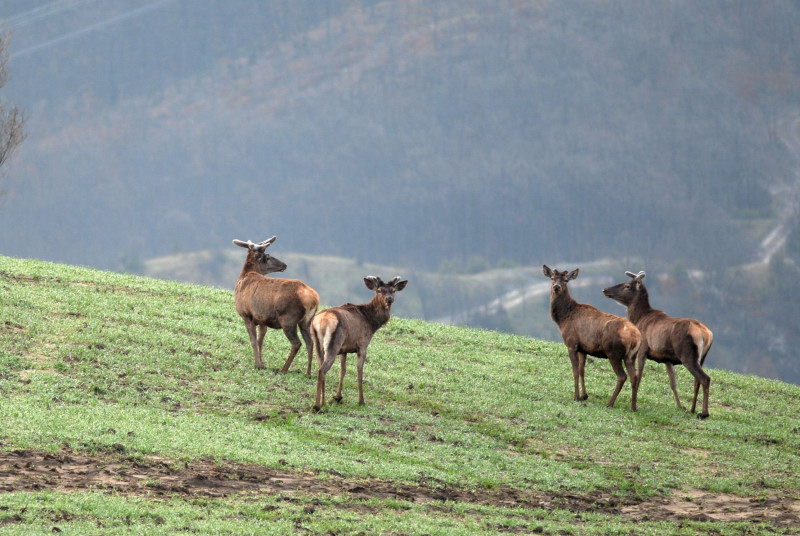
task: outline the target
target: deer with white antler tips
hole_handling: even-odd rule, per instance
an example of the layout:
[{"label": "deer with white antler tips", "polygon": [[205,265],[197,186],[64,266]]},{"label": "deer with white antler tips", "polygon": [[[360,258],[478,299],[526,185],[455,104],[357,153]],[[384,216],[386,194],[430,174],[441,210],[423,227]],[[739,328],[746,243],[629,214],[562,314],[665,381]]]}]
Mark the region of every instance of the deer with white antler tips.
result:
[{"label": "deer with white antler tips", "polygon": [[551,317],[558,327],[568,351],[572,366],[574,381],[574,400],[586,400],[588,396],[585,384],[585,371],[586,355],[608,359],[617,377],[617,383],[614,391],[607,404],[608,408],[613,406],[628,376],[630,376],[632,389],[631,408],[635,412],[637,408],[638,377],[635,372],[635,360],[641,341],[641,333],[628,319],[600,311],[591,305],[576,302],[570,295],[567,286],[568,282],[577,278],[580,269],[565,271],[552,270],[547,265],[543,265],[543,274],[551,280],[550,307]]},{"label": "deer with white antler tips", "polygon": [[263,340],[268,328],[282,329],[291,344],[291,349],[288,357],[281,370],[282,374],[287,372],[295,356],[302,345],[297,333],[298,327],[307,346],[308,362],[306,374],[310,376],[313,357],[313,344],[310,333],[310,324],[319,304],[319,297],[316,291],[301,281],[293,279],[268,278],[264,275],[274,272],[282,272],[287,268],[286,264],[264,251],[276,240],[275,236],[256,244],[250,241],[232,240],[235,245],[248,249],[248,253],[234,292],[235,307],[245,324],[255,356],[255,369],[263,369],[262,354]]},{"label": "deer with white antler tips", "polygon": [[665,313],[650,306],[648,293],[643,281],[646,274],[643,270],[636,274],[626,271],[630,281],[609,287],[602,291],[605,295],[627,308],[627,316],[640,330],[643,338],[642,345],[638,355],[637,375],[641,380],[646,359],[665,364],[669,378],[670,385],[679,408],[683,409],[677,390],[674,365],[683,364],[694,377],[694,394],[691,411],[695,412],[700,385],[703,387],[703,411],[696,416],[702,420],[709,416],[708,402],[709,397],[710,377],[702,368],[707,354],[713,342],[713,334],[710,329],[695,319],[670,317]]},{"label": "deer with white antler tips", "polygon": [[346,367],[347,353],[357,353],[357,379],[360,405],[364,404],[362,380],[367,348],[374,334],[389,321],[395,293],[403,290],[407,284],[407,280],[401,280],[399,275],[385,284],[379,277],[369,276],[363,279],[368,289],[375,291],[375,295],[369,303],[358,305],[350,303],[320,311],[314,318],[311,325],[311,331],[316,350],[319,367],[315,404],[313,409],[317,412],[325,405],[325,378],[337,355],[341,356],[338,388],[334,400],[340,402],[342,398],[342,390]]}]

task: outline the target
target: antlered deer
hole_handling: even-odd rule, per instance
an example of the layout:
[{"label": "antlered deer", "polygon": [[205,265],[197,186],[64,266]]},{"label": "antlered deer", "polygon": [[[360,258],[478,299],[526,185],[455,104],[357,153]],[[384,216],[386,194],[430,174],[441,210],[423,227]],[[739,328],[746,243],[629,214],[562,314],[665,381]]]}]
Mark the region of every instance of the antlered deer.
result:
[{"label": "antlered deer", "polygon": [[236,285],[234,294],[236,310],[243,319],[254,351],[256,369],[263,369],[262,354],[263,339],[268,328],[282,329],[291,344],[291,349],[288,357],[281,370],[282,374],[287,372],[301,345],[297,332],[298,326],[308,351],[308,362],[306,374],[310,376],[313,356],[313,346],[310,334],[310,325],[319,303],[319,297],[316,291],[299,280],[264,277],[267,273],[284,271],[287,267],[285,263],[265,253],[266,248],[274,242],[277,237],[273,237],[257,244],[250,241],[233,240],[234,244],[248,249],[247,257]]},{"label": "antlered deer", "polygon": [[395,292],[403,290],[407,284],[407,280],[400,280],[399,275],[385,284],[379,277],[369,276],[363,279],[368,289],[375,291],[375,295],[369,303],[358,305],[349,303],[321,311],[314,318],[311,324],[311,331],[316,349],[319,367],[316,396],[314,410],[318,412],[325,405],[325,376],[332,366],[337,355],[341,356],[339,384],[334,400],[338,402],[342,400],[342,389],[346,368],[347,353],[357,353],[357,379],[359,395],[359,404],[364,405],[362,381],[367,348],[375,332],[389,321]]},{"label": "antlered deer", "polygon": [[602,290],[604,294],[627,308],[628,318],[641,330],[643,341],[638,357],[638,376],[641,380],[646,359],[665,364],[669,378],[670,385],[679,408],[683,409],[677,392],[674,365],[683,364],[695,378],[694,395],[691,412],[695,412],[699,389],[702,384],[704,394],[703,409],[697,418],[704,419],[709,416],[708,405],[710,378],[702,368],[706,356],[713,342],[713,334],[710,329],[695,319],[670,317],[662,311],[654,309],[650,306],[648,292],[642,281],[645,276],[644,270],[635,274],[625,271],[632,280]]},{"label": "antlered deer", "polygon": [[574,377],[574,400],[586,400],[588,396],[585,385],[585,369],[586,355],[608,359],[617,377],[617,384],[607,406],[612,408],[628,376],[631,378],[632,394],[631,407],[634,412],[637,408],[638,377],[635,372],[635,358],[641,342],[641,335],[638,329],[627,319],[600,311],[591,305],[579,303],[571,297],[567,286],[568,282],[577,278],[579,269],[569,272],[550,269],[547,265],[543,265],[543,274],[551,280],[550,307],[551,317],[558,326],[568,350]]}]

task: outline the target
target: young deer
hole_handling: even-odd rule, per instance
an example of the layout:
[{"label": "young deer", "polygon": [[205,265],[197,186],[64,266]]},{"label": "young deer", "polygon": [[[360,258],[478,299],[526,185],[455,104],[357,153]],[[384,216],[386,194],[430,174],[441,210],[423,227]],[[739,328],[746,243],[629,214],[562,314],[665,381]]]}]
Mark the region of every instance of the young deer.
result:
[{"label": "young deer", "polygon": [[677,391],[674,365],[683,364],[695,378],[694,393],[691,412],[695,412],[699,389],[702,384],[704,394],[703,409],[697,418],[704,419],[709,416],[708,405],[710,378],[702,368],[706,356],[713,342],[713,334],[709,328],[694,319],[670,317],[662,311],[654,309],[650,306],[648,292],[642,281],[645,276],[644,270],[635,274],[625,271],[632,281],[605,288],[602,293],[627,308],[628,318],[641,330],[643,341],[638,357],[638,376],[641,380],[646,359],[665,364],[669,378],[670,385],[679,408],[683,409]]},{"label": "young deer", "polygon": [[363,279],[368,289],[375,291],[375,295],[369,303],[358,305],[348,303],[321,311],[312,320],[311,331],[316,349],[319,368],[314,411],[318,412],[325,405],[325,378],[337,355],[341,355],[340,366],[340,377],[334,401],[340,402],[342,398],[342,389],[346,368],[347,353],[357,353],[357,379],[360,405],[364,404],[362,381],[367,348],[375,332],[388,322],[395,293],[404,289],[408,280],[400,280],[399,275],[385,284],[379,277],[369,276]]},{"label": "young deer", "polygon": [[282,374],[287,372],[301,345],[297,332],[299,327],[307,348],[308,356],[307,375],[310,376],[313,356],[313,346],[310,334],[310,324],[319,304],[319,298],[316,291],[299,280],[264,277],[267,273],[284,271],[287,267],[285,263],[265,253],[266,248],[274,242],[277,237],[273,237],[257,244],[250,241],[233,240],[234,244],[248,249],[247,257],[235,288],[234,296],[236,310],[244,321],[255,356],[255,369],[263,369],[262,354],[263,339],[268,328],[282,329],[291,344],[291,349],[288,357],[281,370]]},{"label": "young deer", "polygon": [[608,408],[613,406],[627,378],[626,367],[631,380],[632,392],[631,409],[635,412],[637,408],[638,378],[635,372],[635,358],[641,342],[641,335],[638,329],[627,319],[600,311],[591,305],[576,302],[570,295],[567,287],[568,281],[578,278],[579,268],[569,272],[565,271],[551,270],[547,265],[543,265],[543,274],[551,280],[550,309],[552,319],[558,326],[568,350],[574,377],[574,400],[586,400],[588,396],[585,385],[585,370],[586,354],[608,359],[617,377],[616,387],[607,404]]}]

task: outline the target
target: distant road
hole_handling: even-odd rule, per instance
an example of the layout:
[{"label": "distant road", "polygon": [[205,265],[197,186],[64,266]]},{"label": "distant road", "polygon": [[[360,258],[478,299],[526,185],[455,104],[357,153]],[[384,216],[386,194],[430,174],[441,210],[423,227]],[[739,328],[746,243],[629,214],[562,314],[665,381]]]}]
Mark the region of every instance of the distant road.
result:
[{"label": "distant road", "polygon": [[[784,183],[776,186],[771,193],[787,199],[776,224],[764,238],[760,244],[756,254],[758,262],[769,263],[773,256],[784,246],[789,235],[795,228],[800,217],[800,111],[779,120],[778,127],[778,135],[797,161],[797,167],[792,178]],[[527,299],[548,295],[551,283],[544,281],[513,290],[487,303],[459,313],[434,319],[434,322],[456,325],[464,324],[476,315],[487,316],[497,314],[501,309],[508,309],[520,305]],[[587,277],[569,284],[571,288],[579,288],[589,286],[604,286],[614,283],[611,277]],[[702,277],[702,272],[695,271],[690,275],[694,278]]]},{"label": "distant road", "polygon": [[778,134],[780,138],[797,160],[798,164],[793,179],[788,181],[786,185],[781,185],[774,195],[786,196],[786,203],[776,225],[761,242],[757,255],[759,261],[763,263],[769,263],[775,253],[783,247],[789,235],[797,224],[798,215],[800,215],[800,111],[778,122]]}]

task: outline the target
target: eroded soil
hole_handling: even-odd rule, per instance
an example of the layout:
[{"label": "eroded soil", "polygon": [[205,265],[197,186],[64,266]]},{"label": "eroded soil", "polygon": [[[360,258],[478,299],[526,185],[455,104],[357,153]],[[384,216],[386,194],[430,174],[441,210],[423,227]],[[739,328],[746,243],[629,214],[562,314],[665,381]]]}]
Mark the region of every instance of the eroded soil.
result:
[{"label": "eroded soil", "polygon": [[283,494],[297,492],[308,494],[345,495],[354,499],[391,498],[414,502],[449,501],[506,507],[553,508],[618,515],[637,520],[676,520],[765,522],[784,527],[800,527],[800,499],[776,497],[760,500],[691,490],[677,493],[672,497],[647,500],[621,499],[605,493],[577,494],[546,494],[508,488],[479,490],[449,486],[439,482],[411,485],[375,480],[348,479],[340,475],[272,469],[256,465],[225,462],[221,464],[208,460],[193,461],[187,464],[157,457],[133,458],[112,452],[89,457],[66,449],[56,454],[25,450],[0,452],[0,492],[52,490],[69,491],[97,490],[126,495],[154,496],[223,497],[238,494]]}]

